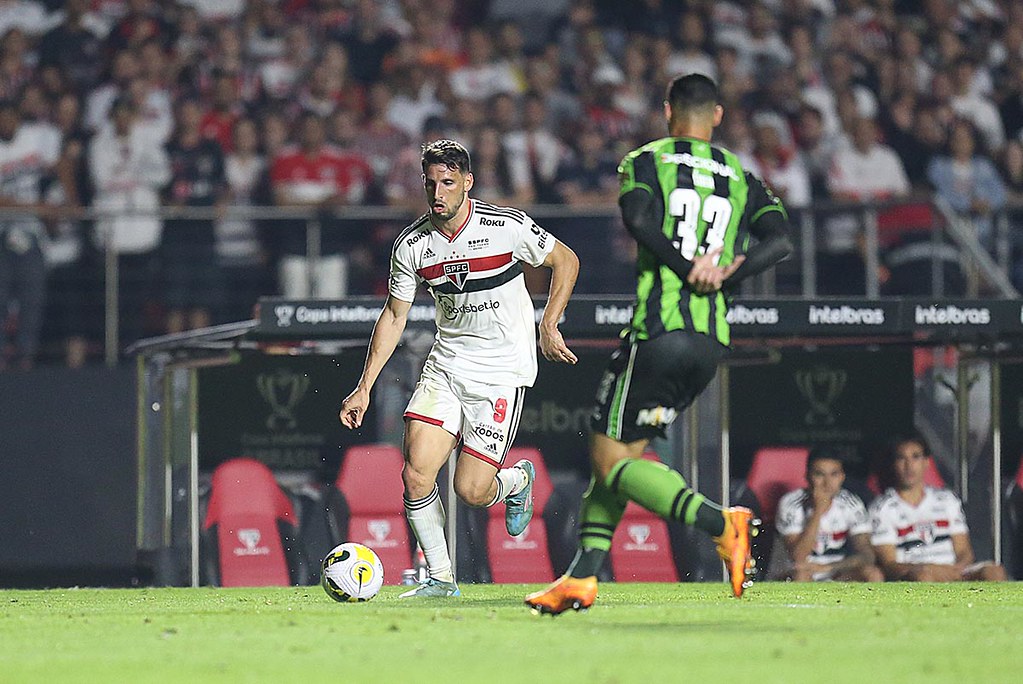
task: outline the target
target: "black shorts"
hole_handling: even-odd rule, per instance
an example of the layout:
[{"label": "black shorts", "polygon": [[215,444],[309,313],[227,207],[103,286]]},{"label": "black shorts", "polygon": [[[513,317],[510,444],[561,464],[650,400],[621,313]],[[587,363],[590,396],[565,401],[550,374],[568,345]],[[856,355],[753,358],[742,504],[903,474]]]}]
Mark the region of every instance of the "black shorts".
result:
[{"label": "black shorts", "polygon": [[598,388],[591,426],[594,431],[625,443],[662,436],[669,424],[695,400],[715,375],[719,363],[729,349],[707,335],[682,331],[672,331],[647,341],[635,341],[627,337],[612,356]]}]

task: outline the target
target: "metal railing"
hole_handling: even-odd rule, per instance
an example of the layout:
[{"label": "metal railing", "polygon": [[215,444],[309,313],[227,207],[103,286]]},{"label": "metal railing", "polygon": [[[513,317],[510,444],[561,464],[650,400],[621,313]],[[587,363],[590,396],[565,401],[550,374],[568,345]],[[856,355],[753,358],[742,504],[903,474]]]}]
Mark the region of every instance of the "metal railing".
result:
[{"label": "metal railing", "polygon": [[[957,216],[939,196],[872,204],[815,203],[811,208],[791,212],[796,252],[791,260],[744,284],[741,292],[747,296],[782,294],[808,296],[827,294],[826,281],[831,274],[822,270],[822,259],[828,257],[828,223],[838,216],[856,222],[855,251],[863,270],[862,291],[842,294],[876,297],[889,294],[885,276],[898,259],[911,259],[917,265],[930,263],[927,292],[913,294],[1019,297],[1011,278],[1014,269],[1023,272],[1018,262],[1023,232],[1023,203],[1009,206],[994,216],[995,236],[991,253],[980,243],[968,217]],[[253,220],[263,234],[283,239],[286,231],[302,231],[305,257],[314,265],[323,255],[324,237],[335,231],[354,236],[351,246],[369,253],[368,269],[385,278],[393,237],[417,215],[399,207],[365,206],[328,210],[306,207],[259,207],[225,209],[164,207],[148,211],[131,209],[119,212],[89,208],[51,211],[56,220],[77,222],[78,240],[100,244],[102,268],[92,275],[103,282],[82,285],[83,292],[102,293],[102,355],[107,364],[116,364],[123,345],[122,317],[118,298],[124,288],[151,286],[156,283],[122,282],[119,254],[109,235],[96,235],[94,230],[106,220],[130,215],[164,220],[163,236],[176,229],[174,220]],[[583,265],[576,292],[591,294],[630,292],[634,287],[634,244],[622,225],[617,207],[580,208],[558,205],[536,205],[524,208],[538,222],[578,252]],[[898,226],[898,210],[910,206],[929,208],[932,225]],[[965,275],[966,291],[945,292],[948,270],[961,270]],[[25,217],[25,211],[1,209],[0,223]],[[374,293],[354,286],[359,277],[350,275],[347,294]],[[267,269],[267,281],[277,282],[273,261],[253,268]],[[914,238],[910,245],[899,242],[906,233]],[[271,290],[258,295],[280,294]]]}]

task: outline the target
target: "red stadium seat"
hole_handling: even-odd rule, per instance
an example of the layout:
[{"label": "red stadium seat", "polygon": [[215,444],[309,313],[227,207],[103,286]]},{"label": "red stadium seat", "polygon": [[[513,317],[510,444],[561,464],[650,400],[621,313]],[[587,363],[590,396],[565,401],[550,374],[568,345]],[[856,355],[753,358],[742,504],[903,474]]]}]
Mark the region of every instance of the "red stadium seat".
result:
[{"label": "red stadium seat", "polygon": [[293,584],[284,539],[295,537],[296,517],[290,500],[278,484],[269,468],[260,462],[249,458],[236,458],[223,463],[213,472],[210,497],[203,527],[218,560],[214,583],[227,587],[285,586]]},{"label": "red stadium seat", "polygon": [[335,484],[344,496],[349,511],[348,530],[343,540],[363,544],[375,550],[384,565],[385,584],[400,584],[403,570],[411,567],[411,542],[404,512],[402,470],[404,461],[401,450],[396,446],[385,444],[351,446],[346,452]]},{"label": "red stadium seat", "polygon": [[[948,486],[937,467],[933,457],[929,457],[924,476],[925,485],[932,487],[942,489]],[[881,494],[884,488],[879,474],[875,471],[869,474],[866,481],[867,488],[876,495]]]},{"label": "red stadium seat", "polygon": [[779,500],[786,492],[808,485],[805,478],[806,464],[809,449],[805,447],[763,447],[754,454],[751,466],[746,478],[746,486],[754,495],[760,507],[760,517],[765,527],[773,525]]},{"label": "red stadium seat", "polygon": [[[630,501],[613,536],[610,559],[615,581],[659,582],[678,582],[679,578],[673,555],[668,523],[659,516]],[[644,459],[660,462],[655,453],[648,451],[643,454]]]},{"label": "red stadium seat", "polygon": [[536,478],[533,489],[534,511],[532,519],[524,532],[517,537],[509,537],[505,527],[505,507],[499,504],[488,509],[486,544],[492,579],[494,583],[532,583],[553,581],[554,575],[548,544],[548,535],[543,513],[554,489],[541,452],[534,448],[520,447],[511,449],[505,463],[512,464],[523,458],[529,459],[536,468]]}]

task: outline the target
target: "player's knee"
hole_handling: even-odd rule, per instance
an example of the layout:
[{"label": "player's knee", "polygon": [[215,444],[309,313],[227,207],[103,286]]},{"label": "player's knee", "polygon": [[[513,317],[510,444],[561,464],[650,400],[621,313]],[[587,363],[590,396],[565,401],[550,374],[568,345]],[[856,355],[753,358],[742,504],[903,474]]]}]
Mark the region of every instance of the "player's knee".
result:
[{"label": "player's knee", "polygon": [[489,490],[491,482],[478,482],[466,479],[462,480],[456,478],[454,486],[456,493],[461,500],[468,505],[474,507],[483,507],[488,505],[491,501],[492,497]]},{"label": "player's knee", "polygon": [[402,478],[406,497],[410,499],[417,499],[430,494],[435,486],[435,477],[419,468],[416,468],[412,461],[406,460],[402,472]]},{"label": "player's knee", "polygon": [[993,565],[984,566],[981,570],[981,579],[984,581],[1007,581],[1007,576],[1005,570],[1001,565],[991,564]]},{"label": "player's knee", "polygon": [[934,582],[939,581],[937,574],[930,567],[925,566],[913,569],[908,575],[908,579],[912,581],[925,582]]},{"label": "player's knee", "polygon": [[870,565],[863,568],[863,581],[868,582],[881,582],[885,581],[885,577],[882,571],[876,566]]}]

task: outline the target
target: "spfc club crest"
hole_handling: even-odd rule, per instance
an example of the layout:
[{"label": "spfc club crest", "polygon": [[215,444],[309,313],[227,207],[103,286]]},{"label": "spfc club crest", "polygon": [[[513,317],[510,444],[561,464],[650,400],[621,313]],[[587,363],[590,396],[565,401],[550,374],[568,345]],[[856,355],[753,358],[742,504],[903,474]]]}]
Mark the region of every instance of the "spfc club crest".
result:
[{"label": "spfc club crest", "polygon": [[444,275],[460,290],[462,290],[465,282],[470,271],[470,266],[466,260],[461,262],[450,262],[444,264]]}]

